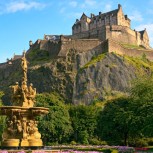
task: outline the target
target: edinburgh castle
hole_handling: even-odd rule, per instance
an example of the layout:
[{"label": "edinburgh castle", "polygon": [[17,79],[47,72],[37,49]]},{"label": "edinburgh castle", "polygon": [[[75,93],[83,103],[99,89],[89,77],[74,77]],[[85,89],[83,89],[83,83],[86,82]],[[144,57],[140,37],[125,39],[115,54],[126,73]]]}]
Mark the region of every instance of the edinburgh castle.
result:
[{"label": "edinburgh castle", "polygon": [[[29,42],[30,49],[26,52],[28,53],[32,50],[37,49],[44,50],[48,51],[50,58],[58,58],[62,57],[66,58],[67,54],[69,54],[68,50],[75,49],[77,54],[81,52],[87,52],[95,49],[98,53],[109,52],[113,52],[122,55],[141,57],[144,53],[149,60],[153,60],[153,51],[149,44],[149,38],[146,29],[141,31],[131,30],[131,21],[128,16],[123,14],[122,6],[118,3],[118,8],[112,11],[105,13],[101,13],[100,11],[98,15],[91,14],[90,18],[83,13],[80,19],[76,19],[76,21],[72,27],[72,35],[44,35],[44,40],[38,39],[35,43]],[[138,46],[136,47],[125,47],[130,45],[133,46]],[[17,55],[12,58],[12,60],[15,60]]]},{"label": "edinburgh castle", "polygon": [[146,48],[150,48],[149,43],[149,38],[146,29],[141,31],[136,31],[131,29],[130,27],[131,21],[128,17],[128,16],[123,13],[121,5],[119,3],[118,8],[118,9],[105,13],[103,13],[99,12],[99,15],[97,15],[91,14],[91,17],[88,17],[83,13],[79,21],[78,18],[72,28],[73,38],[98,38],[103,41],[107,39],[111,38],[118,41],[118,42],[131,44],[135,44],[139,46],[143,46]]},{"label": "edinburgh castle", "polygon": [[[43,39],[39,39],[35,42],[29,41],[29,48],[26,53],[26,57],[29,63],[29,71],[28,76],[31,83],[32,81],[34,85],[38,89],[38,93],[47,92],[53,92],[55,91],[65,98],[67,102],[70,101],[76,104],[82,103],[89,104],[98,97],[98,98],[102,99],[111,92],[125,92],[131,80],[135,78],[140,71],[143,71],[148,74],[152,74],[152,68],[153,54],[153,50],[149,44],[149,39],[146,28],[141,31],[131,30],[131,21],[126,14],[125,16],[120,4],[117,9],[106,13],[101,13],[100,11],[98,15],[91,14],[88,18],[84,12],[78,21],[78,18],[72,26],[72,35],[51,35],[45,34]],[[9,76],[20,76],[20,74],[14,73],[22,56],[14,55],[14,57],[5,63],[0,63],[1,83],[1,87],[12,84],[14,80],[11,78],[9,81]]]}]

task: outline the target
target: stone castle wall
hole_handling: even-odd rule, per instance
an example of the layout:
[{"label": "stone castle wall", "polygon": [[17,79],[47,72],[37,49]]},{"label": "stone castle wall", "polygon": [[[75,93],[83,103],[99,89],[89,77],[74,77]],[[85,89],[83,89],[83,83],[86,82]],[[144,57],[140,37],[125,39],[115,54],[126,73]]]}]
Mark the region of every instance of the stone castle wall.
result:
[{"label": "stone castle wall", "polygon": [[147,48],[150,48],[149,44],[149,40],[147,36],[144,35],[144,37],[142,41],[140,33],[136,31],[129,28],[129,27],[118,25],[113,25],[111,26],[107,26],[100,28],[94,29],[89,32],[88,31],[80,33],[73,35],[72,34],[72,38],[79,39],[95,39],[97,38],[103,41],[110,38],[122,43],[132,44],[139,45],[137,46],[141,45]]},{"label": "stone castle wall", "polygon": [[130,44],[135,44],[139,45],[137,43],[136,36],[135,32],[130,29],[127,27],[119,26],[115,26],[116,25],[112,26],[107,26],[106,29],[106,39],[112,38],[113,39],[118,41],[118,42]]},{"label": "stone castle wall", "polygon": [[52,41],[42,40],[40,43],[40,48],[41,50],[45,50],[49,52],[49,56],[52,58],[56,57],[60,51],[61,49],[61,42]]},{"label": "stone castle wall", "polygon": [[[153,60],[153,51],[151,50],[146,50],[128,49],[119,44],[122,43],[126,43],[130,44],[130,42],[135,42],[134,32],[132,30],[127,32],[129,33],[128,37],[126,32],[130,29],[124,29],[122,28],[124,27],[120,26],[122,31],[124,30],[124,32],[120,33],[119,28],[115,26],[112,26],[113,30],[119,29],[118,30],[118,35],[115,31],[115,33],[111,32],[107,32],[108,35],[106,35],[109,39],[102,41],[98,39],[74,39],[61,36],[60,41],[40,40],[36,41],[36,42],[32,47],[31,49],[39,48],[41,50],[45,50],[49,52],[50,59],[51,58],[66,57],[68,52],[70,49],[74,49],[78,52],[86,52],[92,50],[97,50],[100,52],[116,52],[117,54],[130,56],[143,57],[141,56],[145,53],[146,54],[148,59],[151,60]],[[114,40],[109,38],[109,35],[113,35],[116,39],[117,41]],[[110,31],[110,27],[108,25],[106,31]],[[120,41],[120,43],[119,43],[117,39],[121,40]],[[100,31],[99,34],[101,33]],[[122,40],[127,40],[125,41]]]},{"label": "stone castle wall", "polygon": [[6,68],[8,65],[8,63],[6,62],[4,63],[0,63],[0,68]]},{"label": "stone castle wall", "polygon": [[118,7],[117,18],[117,24],[120,25],[128,27],[130,27],[130,21],[127,16],[128,15],[125,16],[122,9],[121,5],[119,3]]},{"label": "stone castle wall", "polygon": [[127,15],[124,15],[121,5],[119,3],[118,8],[118,9],[105,13],[101,13],[100,11],[99,15],[96,15],[96,16],[92,14],[90,18],[88,17],[83,13],[79,21],[78,18],[72,27],[72,37],[78,39],[76,38],[81,39],[81,38],[86,39],[84,38],[90,39],[97,38],[103,41],[110,38],[115,40],[116,41],[124,43],[139,45],[141,45],[149,49],[150,48],[149,43],[149,38],[147,33],[146,30],[138,31],[132,30],[130,24],[131,20],[129,19]]},{"label": "stone castle wall", "polygon": [[66,39],[62,38],[61,41],[61,49],[58,55],[59,56],[66,56],[66,52],[67,54],[68,50],[73,49],[77,50],[77,52],[87,52],[87,51],[95,49],[96,50],[101,50],[101,41],[98,39]]},{"label": "stone castle wall", "polygon": [[86,52],[90,50],[96,49],[97,50],[101,50],[101,41],[98,39],[74,39],[68,38],[61,36],[60,40],[58,41],[42,40],[37,40],[33,45],[28,52],[30,52],[30,50],[40,49],[41,50],[45,50],[49,52],[49,54],[50,58],[65,57],[70,49],[74,49],[78,51],[76,52]]},{"label": "stone castle wall", "polygon": [[148,60],[149,59],[151,61],[153,61],[153,50],[145,50],[141,49],[143,50],[138,49],[140,50],[136,49],[129,49],[122,46],[117,42],[113,41],[115,40],[109,39],[108,40],[104,42],[107,44],[108,48],[108,52],[112,52],[116,53],[120,55],[126,55],[132,57],[137,57],[141,58],[143,54],[145,54]]},{"label": "stone castle wall", "polygon": [[61,49],[61,43],[59,42],[47,40],[37,40],[31,47],[27,52],[27,54],[32,50],[38,49],[43,50],[45,50],[49,52],[49,54],[50,58],[54,58],[57,57],[57,56]]}]

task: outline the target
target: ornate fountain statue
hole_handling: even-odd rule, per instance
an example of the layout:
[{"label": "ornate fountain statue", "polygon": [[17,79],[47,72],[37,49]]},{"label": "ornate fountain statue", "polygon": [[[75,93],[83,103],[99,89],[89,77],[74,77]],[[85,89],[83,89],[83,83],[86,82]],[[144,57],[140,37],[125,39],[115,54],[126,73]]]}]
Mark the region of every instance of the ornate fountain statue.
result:
[{"label": "ornate fountain statue", "polygon": [[35,102],[36,103],[35,99],[36,93],[36,88],[34,88],[32,82],[28,87],[27,82],[27,61],[25,55],[25,51],[23,54],[21,65],[23,73],[23,75],[20,86],[18,82],[14,83],[16,84],[10,87],[12,91],[11,101],[13,106],[6,106],[0,107],[0,115],[5,115],[7,116],[6,125],[7,125],[2,135],[2,147],[30,147],[42,147],[43,143],[41,139],[41,135],[38,130],[37,126],[39,122],[35,120],[35,117],[39,115],[46,114],[49,112],[48,108],[40,107],[34,107]]}]

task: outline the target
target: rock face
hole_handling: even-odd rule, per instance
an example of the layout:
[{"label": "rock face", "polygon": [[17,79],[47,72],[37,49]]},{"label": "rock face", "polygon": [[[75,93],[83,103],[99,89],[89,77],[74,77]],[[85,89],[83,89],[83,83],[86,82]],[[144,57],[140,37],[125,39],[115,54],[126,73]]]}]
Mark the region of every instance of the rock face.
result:
[{"label": "rock face", "polygon": [[[81,53],[73,49],[68,50],[66,58],[59,57],[54,59],[44,58],[45,60],[33,59],[33,58],[27,57],[29,60],[28,78],[29,82],[27,83],[33,83],[33,86],[37,89],[37,93],[50,92],[56,92],[60,94],[64,98],[66,103],[80,104],[81,103],[87,104],[87,105],[92,103],[97,100],[103,100],[106,96],[110,94],[114,94],[122,92],[126,92],[127,88],[130,84],[130,81],[136,77],[136,67],[131,64],[127,59],[122,56],[119,56],[113,53],[101,53],[97,50],[93,50],[86,52]],[[16,82],[21,76],[20,59],[19,59],[12,62],[12,65],[4,64],[0,64],[0,90],[9,93],[8,87]],[[6,103],[9,103],[9,96],[5,100]]]},{"label": "rock face", "polygon": [[82,103],[89,104],[93,102],[95,100],[102,100],[107,94],[115,92],[126,92],[127,87],[128,87],[131,80],[136,77],[135,70],[135,68],[127,64],[123,59],[123,58],[118,56],[114,54],[107,54],[101,60],[90,65],[86,68],[84,68],[80,71],[78,71],[75,82],[74,90],[73,95],[73,102],[77,104],[81,102]]}]

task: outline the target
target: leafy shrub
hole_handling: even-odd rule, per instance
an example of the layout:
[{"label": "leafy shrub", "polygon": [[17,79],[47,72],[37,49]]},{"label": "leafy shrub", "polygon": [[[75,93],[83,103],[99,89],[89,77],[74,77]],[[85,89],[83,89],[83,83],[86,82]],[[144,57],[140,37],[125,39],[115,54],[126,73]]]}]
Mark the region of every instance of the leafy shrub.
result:
[{"label": "leafy shrub", "polygon": [[147,138],[146,140],[149,146],[153,146],[153,138]]},{"label": "leafy shrub", "polygon": [[142,139],[138,139],[135,143],[135,146],[138,147],[143,147],[148,146],[147,140]]},{"label": "leafy shrub", "polygon": [[107,145],[107,142],[105,141],[101,141],[100,144],[103,145]]},{"label": "leafy shrub", "polygon": [[102,142],[95,138],[91,138],[93,139],[89,139],[89,143],[93,145],[100,145],[101,143]]},{"label": "leafy shrub", "polygon": [[71,144],[72,145],[76,145],[77,143],[75,141],[71,141],[70,145]]},{"label": "leafy shrub", "polygon": [[107,142],[105,141],[101,141],[96,138],[91,138],[93,139],[89,139],[89,144],[96,145],[107,145]]}]

